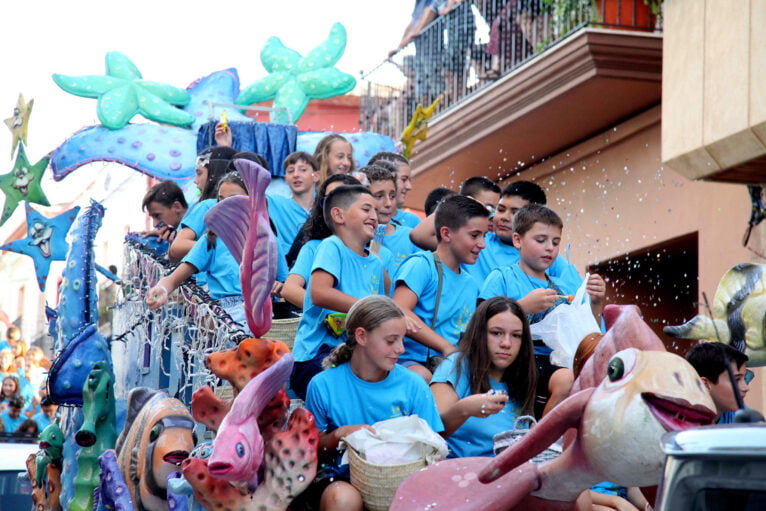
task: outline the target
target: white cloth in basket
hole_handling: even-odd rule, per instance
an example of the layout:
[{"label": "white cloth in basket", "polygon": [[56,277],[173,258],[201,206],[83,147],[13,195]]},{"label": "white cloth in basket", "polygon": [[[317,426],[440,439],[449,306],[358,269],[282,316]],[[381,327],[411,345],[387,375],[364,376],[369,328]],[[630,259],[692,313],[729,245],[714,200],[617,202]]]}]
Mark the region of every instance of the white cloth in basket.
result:
[{"label": "white cloth in basket", "polygon": [[[428,464],[432,464],[446,456],[448,452],[447,442],[438,434],[432,430],[426,421],[416,415],[409,415],[377,422],[372,425],[375,433],[365,429],[361,429],[344,438],[344,442],[355,449],[363,458],[370,463],[381,465],[394,465],[403,464],[425,458]],[[348,464],[348,454],[344,452],[342,463]]]}]

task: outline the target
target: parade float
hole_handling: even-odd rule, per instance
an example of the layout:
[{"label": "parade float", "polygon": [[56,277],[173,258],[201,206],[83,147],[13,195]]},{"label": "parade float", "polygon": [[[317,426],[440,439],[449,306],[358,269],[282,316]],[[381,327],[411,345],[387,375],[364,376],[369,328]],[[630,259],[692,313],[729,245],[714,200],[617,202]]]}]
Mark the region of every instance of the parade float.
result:
[{"label": "parade float", "polygon": [[[0,180],[6,198],[1,223],[8,219],[20,202],[26,202],[28,237],[0,247],[32,257],[40,288],[44,289],[51,260],[66,260],[57,309],[49,312],[56,356],[47,381],[52,399],[64,407],[59,421],[41,432],[40,452],[27,461],[36,510],[286,509],[316,475],[319,433],[308,410],[292,407],[285,385],[294,362],[288,345],[270,337],[272,314],[269,292],[275,278],[275,239],[269,227],[264,195],[272,176],[280,176],[284,156],[296,150],[312,150],[324,133],[299,133],[294,124],[310,100],[346,93],[354,87],[354,79],[334,67],[345,49],[345,29],[335,24],[327,40],[303,57],[272,37],[260,55],[268,76],[241,90],[236,68],[215,72],[184,88],[144,80],[134,62],[116,51],[106,55],[106,74],[76,77],[54,74],[54,81],[66,92],[96,99],[99,124],[78,131],[47,156],[32,166],[25,154],[26,124],[31,107],[20,98],[12,127],[16,166]],[[625,486],[652,485],[660,479],[663,456],[658,444],[665,431],[680,431],[712,422],[713,406],[692,368],[680,357],[667,353],[633,306],[626,306],[607,308],[607,332],[574,387],[574,393],[522,439],[494,460],[471,458],[439,462],[405,479],[393,497],[391,509],[567,509],[593,484],[609,480]],[[96,262],[92,243],[108,211],[98,202],[46,219],[29,204],[48,204],[39,182],[49,163],[56,181],[92,161],[116,162],[155,178],[187,182],[193,176],[197,151],[212,144],[215,125],[225,119],[233,134],[235,149],[263,154],[273,170],[240,159],[235,163],[250,194],[226,199],[211,210],[209,221],[239,263],[248,326],[254,336],[246,335],[204,290],[191,282],[183,284],[163,311],[148,312],[143,295],[173,267],[135,235],[125,240],[125,266],[115,311],[115,335],[109,340],[98,331],[96,272],[104,270]],[[712,318],[698,318],[669,332],[678,337],[728,342],[763,364],[762,265],[733,268],[719,287]],[[395,149],[393,140],[374,133],[348,133],[360,165],[375,152]],[[423,138],[435,105],[419,107],[403,138],[406,151]],[[246,113],[250,104],[273,99],[271,123],[254,122]],[[540,465],[528,461],[567,433],[568,439],[561,455]],[[152,122],[130,123],[136,114]],[[732,308],[741,316],[731,321]]]}]

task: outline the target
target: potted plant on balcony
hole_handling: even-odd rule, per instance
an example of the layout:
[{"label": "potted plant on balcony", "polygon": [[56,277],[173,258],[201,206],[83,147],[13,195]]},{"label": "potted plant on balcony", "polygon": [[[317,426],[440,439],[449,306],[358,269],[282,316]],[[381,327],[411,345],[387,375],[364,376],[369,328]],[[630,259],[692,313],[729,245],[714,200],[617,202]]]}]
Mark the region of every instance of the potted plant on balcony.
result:
[{"label": "potted plant on balcony", "polygon": [[555,37],[560,37],[579,26],[590,23],[623,30],[654,30],[661,11],[662,0],[541,0],[551,12],[553,17],[554,31]]}]

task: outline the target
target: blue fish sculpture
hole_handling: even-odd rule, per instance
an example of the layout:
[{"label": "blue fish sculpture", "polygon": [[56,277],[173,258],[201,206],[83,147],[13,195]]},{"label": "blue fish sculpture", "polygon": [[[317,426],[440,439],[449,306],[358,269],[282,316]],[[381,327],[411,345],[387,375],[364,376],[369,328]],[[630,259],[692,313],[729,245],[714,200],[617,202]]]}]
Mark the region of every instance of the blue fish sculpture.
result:
[{"label": "blue fish sculpture", "polygon": [[104,208],[99,202],[91,201],[91,205],[76,219],[74,226],[70,232],[70,248],[67,254],[66,263],[61,286],[54,345],[57,354],[49,373],[48,381],[51,398],[58,404],[82,406],[82,388],[95,364],[103,361],[111,367],[111,358],[108,342],[97,330],[98,313],[96,268],[93,244],[104,214]]}]

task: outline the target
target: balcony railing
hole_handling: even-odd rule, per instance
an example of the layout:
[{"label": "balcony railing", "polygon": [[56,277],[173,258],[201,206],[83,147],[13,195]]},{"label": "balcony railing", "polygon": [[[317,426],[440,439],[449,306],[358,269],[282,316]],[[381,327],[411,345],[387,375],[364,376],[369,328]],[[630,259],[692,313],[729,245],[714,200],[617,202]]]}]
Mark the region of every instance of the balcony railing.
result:
[{"label": "balcony railing", "polygon": [[588,26],[629,30],[652,31],[659,30],[659,16],[653,13],[660,0],[632,0],[479,0],[461,2],[450,12],[437,18],[413,41],[362,77],[365,89],[360,104],[360,128],[397,138],[409,122],[417,104],[426,106],[439,98],[437,114],[459,104],[582,28]]}]

